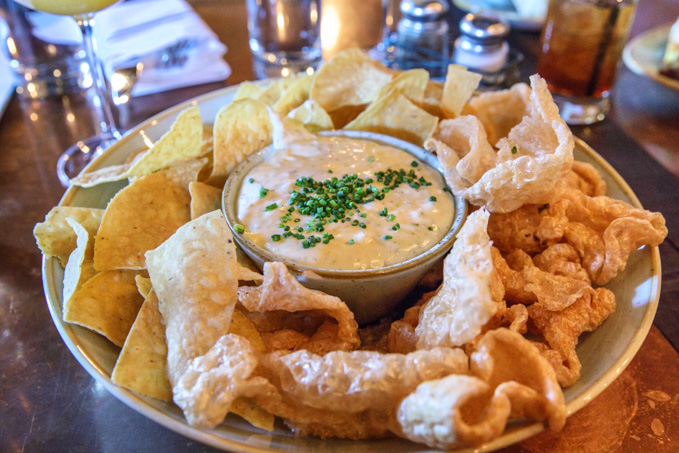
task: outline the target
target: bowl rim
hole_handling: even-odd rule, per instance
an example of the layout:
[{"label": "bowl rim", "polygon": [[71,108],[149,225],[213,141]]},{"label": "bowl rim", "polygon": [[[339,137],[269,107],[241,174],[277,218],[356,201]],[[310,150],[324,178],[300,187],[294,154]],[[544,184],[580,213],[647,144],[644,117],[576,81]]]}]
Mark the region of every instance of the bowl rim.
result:
[{"label": "bowl rim", "polygon": [[[322,277],[340,279],[360,280],[395,274],[435,261],[445,255],[452,247],[455,241],[455,237],[466,220],[469,209],[466,199],[449,192],[454,202],[453,220],[447,232],[438,242],[415,257],[393,264],[373,269],[337,269],[323,268],[298,262],[278,255],[258,245],[245,236],[236,232],[234,227],[237,223],[236,206],[242,182],[249,171],[263,161],[274,145],[268,145],[254,153],[240,163],[229,175],[223,189],[221,210],[236,242],[248,254],[253,253],[265,262],[283,262],[289,270],[297,274],[311,272]],[[352,139],[372,141],[404,151],[439,173],[443,180],[444,187],[448,188],[443,169],[437,157],[418,145],[390,136],[374,132],[354,130],[328,130],[316,134],[322,137],[347,137]]]}]

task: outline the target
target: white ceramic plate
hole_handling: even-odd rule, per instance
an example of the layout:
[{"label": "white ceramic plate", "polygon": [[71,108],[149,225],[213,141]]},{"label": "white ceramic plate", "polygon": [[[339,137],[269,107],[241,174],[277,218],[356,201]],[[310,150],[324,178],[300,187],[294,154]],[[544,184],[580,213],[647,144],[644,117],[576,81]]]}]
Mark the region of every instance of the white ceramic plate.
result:
[{"label": "white ceramic plate", "polygon": [[672,24],[668,24],[648,31],[636,37],[625,46],[623,53],[623,60],[627,67],[634,72],[640,75],[645,76],[663,85],[679,91],[679,80],[674,79],[663,75],[659,73],[668,39],[669,32]]},{"label": "white ceramic plate", "polygon": [[[95,379],[117,398],[135,410],[166,427],[185,436],[221,449],[246,452],[279,451],[291,452],[304,451],[344,452],[349,451],[373,452],[394,451],[422,452],[430,451],[427,447],[399,439],[376,440],[372,441],[322,440],[315,438],[297,438],[280,424],[272,434],[251,426],[236,416],[229,416],[223,424],[212,430],[198,430],[187,425],[180,410],[172,404],[141,396],[113,384],[110,375],[120,350],[103,337],[87,329],[62,322],[62,288],[63,270],[56,258],[44,258],[43,263],[43,282],[48,305],[54,322],[65,343],[78,361]],[[640,347],[650,328],[656,311],[660,288],[660,263],[658,249],[645,247],[631,255],[626,270],[607,286],[617,295],[618,308],[601,327],[592,333],[583,335],[577,350],[583,365],[582,377],[575,385],[565,390],[568,414],[576,412],[602,391],[624,370]],[[168,130],[180,111],[192,105],[198,105],[204,122],[211,122],[220,108],[231,101],[237,87],[229,87],[183,103],[158,115],[135,128],[90,165],[92,169],[122,163],[128,155],[144,146],[147,140],[156,140]],[[582,141],[576,140],[576,159],[592,163],[602,174],[608,185],[608,195],[640,207],[640,203],[630,188],[612,167]],[[86,189],[73,187],[68,190],[61,201],[61,205],[103,208],[124,183],[110,183]],[[543,430],[543,424],[515,421],[510,424],[502,437],[475,450],[479,452],[491,451],[515,443]]]},{"label": "white ceramic plate", "polygon": [[501,8],[494,6],[492,0],[453,0],[454,5],[466,12],[476,13],[490,15],[506,21],[515,29],[529,31],[540,31],[544,23],[544,17],[526,16],[521,14],[513,8],[510,1],[507,2],[508,6]]}]

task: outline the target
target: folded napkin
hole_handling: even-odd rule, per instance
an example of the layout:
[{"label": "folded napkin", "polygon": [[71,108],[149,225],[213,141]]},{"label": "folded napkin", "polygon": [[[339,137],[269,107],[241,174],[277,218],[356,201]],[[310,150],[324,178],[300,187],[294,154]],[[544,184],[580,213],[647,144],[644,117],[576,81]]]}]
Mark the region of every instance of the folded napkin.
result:
[{"label": "folded napkin", "polygon": [[[95,35],[99,55],[103,62],[109,77],[122,68],[133,68],[142,62],[143,67],[137,74],[137,79],[132,89],[131,96],[139,96],[192,85],[224,80],[230,75],[231,69],[222,57],[228,49],[184,0],[135,0],[117,4],[98,13],[95,17]],[[71,18],[36,13],[30,19],[39,31],[36,35],[47,41],[63,44],[79,40],[77,28]]]}]

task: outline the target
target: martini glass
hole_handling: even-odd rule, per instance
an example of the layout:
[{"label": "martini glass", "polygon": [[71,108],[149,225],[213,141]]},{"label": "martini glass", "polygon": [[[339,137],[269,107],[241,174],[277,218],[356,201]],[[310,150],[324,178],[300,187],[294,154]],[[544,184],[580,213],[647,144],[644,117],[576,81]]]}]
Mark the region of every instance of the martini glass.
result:
[{"label": "martini glass", "polygon": [[59,158],[57,164],[57,174],[61,183],[66,187],[70,184],[71,178],[77,176],[84,167],[97,155],[121,137],[120,132],[116,129],[113,115],[112,102],[107,89],[102,63],[97,56],[96,49],[96,42],[93,37],[94,13],[115,3],[119,0],[15,0],[19,3],[33,9],[53,14],[73,16],[78,25],[83,37],[83,47],[86,53],[92,76],[96,96],[94,102],[101,133],[77,142],[66,150]]}]

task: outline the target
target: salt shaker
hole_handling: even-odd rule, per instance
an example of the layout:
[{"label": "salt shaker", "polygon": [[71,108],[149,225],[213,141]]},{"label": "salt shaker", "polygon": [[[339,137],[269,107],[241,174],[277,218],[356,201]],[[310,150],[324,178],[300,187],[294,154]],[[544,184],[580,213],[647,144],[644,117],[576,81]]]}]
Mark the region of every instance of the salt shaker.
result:
[{"label": "salt shaker", "polygon": [[460,31],[461,35],[454,43],[454,60],[457,64],[489,73],[497,72],[503,69],[508,61],[509,47],[505,39],[510,30],[508,23],[495,18],[469,13],[460,21]]},{"label": "salt shaker", "polygon": [[403,0],[400,5],[402,17],[397,26],[397,45],[402,49],[418,51],[422,50],[434,55],[440,55],[441,60],[449,58],[449,27],[445,17],[449,10],[449,6],[446,0]]}]

